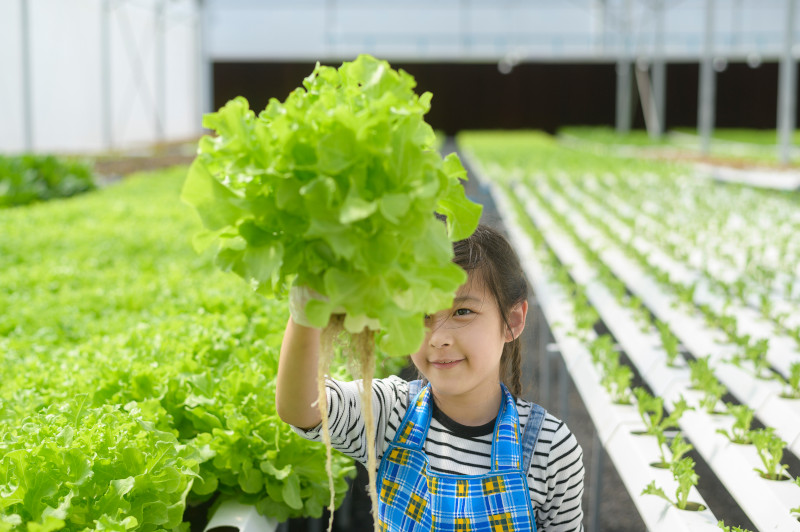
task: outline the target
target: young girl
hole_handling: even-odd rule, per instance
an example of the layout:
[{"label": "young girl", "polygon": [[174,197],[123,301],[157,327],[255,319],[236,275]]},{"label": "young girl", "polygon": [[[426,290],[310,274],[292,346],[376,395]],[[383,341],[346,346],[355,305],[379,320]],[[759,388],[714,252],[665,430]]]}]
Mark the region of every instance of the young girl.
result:
[{"label": "young girl", "polygon": [[[431,530],[465,531],[480,530],[502,531],[515,530],[562,531],[582,530],[582,499],[584,473],[581,448],[565,424],[538,406],[520,398],[520,337],[527,315],[527,284],[516,254],[502,235],[482,224],[470,238],[454,243],[455,262],[468,273],[468,281],[458,290],[452,307],[426,317],[426,337],[418,351],[410,356],[422,379],[409,383],[396,376],[372,381],[377,442],[366,442],[359,390],[360,382],[326,381],[332,446],[366,465],[368,445],[375,445],[379,464],[377,483],[381,529],[390,531]],[[316,369],[321,330],[303,326],[304,317],[294,306],[283,340],[278,371],[276,404],[280,417],[304,437],[321,442],[321,416],[315,403],[317,396]]]}]

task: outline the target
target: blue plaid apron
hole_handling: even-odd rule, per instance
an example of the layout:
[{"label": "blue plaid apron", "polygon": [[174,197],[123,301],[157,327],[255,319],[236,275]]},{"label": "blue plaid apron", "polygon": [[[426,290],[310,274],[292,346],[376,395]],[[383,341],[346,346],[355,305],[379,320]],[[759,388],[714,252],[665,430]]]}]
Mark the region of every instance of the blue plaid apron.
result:
[{"label": "blue plaid apron", "polygon": [[527,474],[531,456],[544,416],[544,410],[535,404],[521,442],[518,415],[514,398],[502,384],[503,398],[495,426],[492,446],[491,471],[481,475],[460,475],[442,474],[431,471],[423,447],[431,420],[433,400],[430,385],[417,392],[420,384],[416,381],[411,383],[409,407],[394,438],[383,455],[377,477],[379,498],[378,513],[380,531],[386,531],[499,532],[536,530],[535,521],[527,481]]}]

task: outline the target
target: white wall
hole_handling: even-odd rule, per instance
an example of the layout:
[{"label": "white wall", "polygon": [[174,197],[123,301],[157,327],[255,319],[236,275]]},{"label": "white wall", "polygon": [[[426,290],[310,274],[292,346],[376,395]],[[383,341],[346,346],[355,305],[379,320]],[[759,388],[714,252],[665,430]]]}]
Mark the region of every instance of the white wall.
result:
[{"label": "white wall", "polygon": [[18,151],[24,149],[23,126],[24,119],[23,96],[23,87],[21,82],[23,59],[20,46],[21,28],[18,22],[21,17],[19,2],[11,1],[0,2],[0,151]]},{"label": "white wall", "polygon": [[[654,54],[658,20],[651,0],[0,0],[0,152],[18,152],[29,148],[39,152],[90,152],[193,137],[200,132],[200,118],[209,108],[210,79],[208,66],[216,61],[340,61],[364,52],[395,61],[614,61],[623,50],[639,58]],[[784,37],[786,0],[715,0],[714,52],[731,60],[775,60],[780,56]],[[703,53],[706,0],[663,0],[663,53],[669,61],[696,61]],[[28,3],[30,61],[23,63],[22,2]],[[159,5],[164,7],[163,48],[159,44]],[[107,55],[104,51],[104,27],[109,31]],[[30,71],[28,91],[24,75],[26,63]]]},{"label": "white wall", "polygon": [[[0,152],[18,152],[30,149],[37,152],[95,152],[193,137],[199,133],[200,107],[198,92],[198,11],[193,0],[171,0],[163,3],[163,19],[158,17],[161,0],[1,0],[0,8]],[[23,66],[23,32],[22,1],[28,2],[29,83],[27,92]],[[30,110],[30,122],[25,117],[26,93]],[[103,28],[107,29],[108,40],[104,41]],[[158,36],[163,26],[163,37]]]},{"label": "white wall", "polygon": [[[613,61],[623,49],[639,56],[653,54],[658,17],[653,0],[295,0],[207,0],[208,54],[215,61],[344,59],[365,51],[386,59],[425,61],[498,61],[510,55],[533,61]],[[719,54],[734,59],[756,54],[764,58],[777,58],[781,51],[787,0],[715,0],[715,47]],[[664,52],[669,60],[692,61],[701,56],[704,42],[706,0],[662,0]]]}]

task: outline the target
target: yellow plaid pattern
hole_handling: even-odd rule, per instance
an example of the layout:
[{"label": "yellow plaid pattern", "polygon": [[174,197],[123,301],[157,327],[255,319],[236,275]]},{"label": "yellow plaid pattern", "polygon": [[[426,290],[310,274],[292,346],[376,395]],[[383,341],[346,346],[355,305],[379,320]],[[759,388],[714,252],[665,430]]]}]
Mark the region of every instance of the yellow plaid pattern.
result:
[{"label": "yellow plaid pattern", "polygon": [[391,504],[397,494],[399,488],[399,484],[386,479],[383,479],[380,496],[381,501],[382,501],[386,504]]},{"label": "yellow plaid pattern", "polygon": [[425,400],[426,393],[424,392],[423,392],[417,397],[416,404],[417,407],[421,407]]},{"label": "yellow plaid pattern", "polygon": [[466,480],[457,480],[456,489],[456,497],[469,497],[469,482]]},{"label": "yellow plaid pattern", "polygon": [[465,517],[463,518],[455,518],[453,523],[454,527],[454,532],[470,532],[472,531],[470,519]]},{"label": "yellow plaid pattern", "polygon": [[501,514],[493,515],[489,516],[490,524],[490,528],[492,532],[514,532],[513,518],[511,513],[503,513]]},{"label": "yellow plaid pattern", "polygon": [[427,503],[424,499],[415,493],[411,495],[411,499],[407,508],[405,512],[406,516],[417,522],[421,522]]},{"label": "yellow plaid pattern", "polygon": [[492,495],[497,493],[501,493],[505,492],[505,485],[504,481],[502,477],[490,477],[482,480],[482,487],[484,496]]},{"label": "yellow plaid pattern", "polygon": [[379,518],[378,521],[378,528],[380,532],[388,532],[388,525],[384,520]]},{"label": "yellow plaid pattern", "polygon": [[401,434],[397,440],[401,443],[406,443],[412,432],[413,428],[412,424],[408,423],[410,424],[406,424]]},{"label": "yellow plaid pattern", "polygon": [[[511,464],[513,468],[519,468],[520,465],[518,460],[514,460]],[[500,462],[497,458],[495,461],[495,467],[498,468],[500,467]]]},{"label": "yellow plaid pattern", "polygon": [[398,448],[394,448],[388,453],[387,459],[391,462],[401,465],[406,465],[408,461],[408,454],[405,450]]},{"label": "yellow plaid pattern", "polygon": [[427,488],[429,493],[434,495],[438,493],[440,486],[440,482],[438,478],[432,477],[426,477],[427,483]]}]

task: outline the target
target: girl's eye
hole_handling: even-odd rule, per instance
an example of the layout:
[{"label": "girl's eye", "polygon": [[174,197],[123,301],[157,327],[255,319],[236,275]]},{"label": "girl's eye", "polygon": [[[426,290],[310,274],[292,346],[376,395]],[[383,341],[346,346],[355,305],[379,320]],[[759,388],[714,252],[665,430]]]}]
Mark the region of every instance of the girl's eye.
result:
[{"label": "girl's eye", "polygon": [[466,308],[459,308],[461,309],[456,310],[455,315],[458,316],[465,316],[471,314],[472,312],[470,309]]}]

